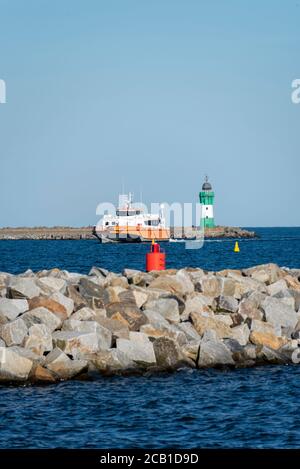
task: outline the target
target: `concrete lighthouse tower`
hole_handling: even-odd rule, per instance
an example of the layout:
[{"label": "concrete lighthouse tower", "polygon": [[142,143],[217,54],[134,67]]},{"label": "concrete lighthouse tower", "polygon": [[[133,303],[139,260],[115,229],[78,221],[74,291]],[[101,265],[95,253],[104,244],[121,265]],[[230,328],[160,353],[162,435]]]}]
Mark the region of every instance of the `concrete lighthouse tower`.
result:
[{"label": "concrete lighthouse tower", "polygon": [[202,191],[199,194],[200,203],[202,204],[201,211],[201,227],[206,228],[211,228],[215,227],[213,210],[214,198],[214,193],[211,185],[208,181],[208,177],[206,175],[205,181],[202,187]]}]

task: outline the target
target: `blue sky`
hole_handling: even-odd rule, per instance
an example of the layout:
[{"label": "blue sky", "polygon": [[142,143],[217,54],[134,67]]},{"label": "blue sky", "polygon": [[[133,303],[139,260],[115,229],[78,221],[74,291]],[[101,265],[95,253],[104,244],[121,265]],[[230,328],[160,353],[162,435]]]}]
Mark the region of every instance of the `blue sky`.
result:
[{"label": "blue sky", "polygon": [[215,193],[215,217],[218,224],[249,226],[299,226],[300,106],[291,103],[291,81],[300,77],[300,1],[169,0],[81,0],[0,0],[0,78],[7,82],[7,103],[0,106],[0,155],[1,161],[0,226],[61,225],[88,225],[97,222],[96,205],[103,201],[115,201],[123,185],[138,196],[142,187],[144,202],[196,202],[205,174],[209,174]]}]

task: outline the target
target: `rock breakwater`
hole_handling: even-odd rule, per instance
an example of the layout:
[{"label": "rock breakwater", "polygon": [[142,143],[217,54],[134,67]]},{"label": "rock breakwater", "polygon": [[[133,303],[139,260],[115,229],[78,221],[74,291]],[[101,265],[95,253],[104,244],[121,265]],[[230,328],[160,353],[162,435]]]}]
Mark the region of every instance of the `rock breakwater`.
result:
[{"label": "rock breakwater", "polygon": [[57,381],[75,378],[92,378],[100,374],[157,372],[163,370],[169,371],[184,367],[198,368],[227,367],[233,368],[266,364],[284,364],[300,362],[300,270],[281,268],[274,264],[266,264],[242,270],[225,270],[218,272],[207,272],[198,267],[147,273],[141,271],[125,269],[121,275],[93,266],[88,276],[55,269],[34,273],[30,270],[20,275],[0,273],[0,383],[53,383]]},{"label": "rock breakwater", "polygon": [[[0,228],[0,239],[13,240],[77,240],[95,239],[94,231],[92,226],[79,228],[71,227],[36,227],[28,228],[24,227],[14,228]],[[205,230],[205,238],[253,238],[257,236],[255,232],[233,227],[223,227],[210,228]],[[197,229],[190,227],[183,228],[181,227],[173,227],[170,229],[171,237],[192,237],[196,235]]]}]

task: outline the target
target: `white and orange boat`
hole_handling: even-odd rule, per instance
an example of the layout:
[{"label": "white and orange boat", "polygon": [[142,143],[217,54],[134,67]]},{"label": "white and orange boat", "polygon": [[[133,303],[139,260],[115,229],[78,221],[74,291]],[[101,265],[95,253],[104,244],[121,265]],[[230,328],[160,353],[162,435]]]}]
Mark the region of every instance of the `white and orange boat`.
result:
[{"label": "white and orange boat", "polygon": [[170,230],[165,225],[165,219],[162,204],[160,207],[160,212],[157,214],[144,213],[143,209],[137,206],[135,208],[132,204],[132,195],[130,192],[129,195],[119,195],[119,206],[116,211],[116,215],[108,214],[103,216],[98,225],[94,227],[94,235],[99,239],[101,243],[116,242],[148,242],[153,240],[164,241],[169,241],[170,237]]}]

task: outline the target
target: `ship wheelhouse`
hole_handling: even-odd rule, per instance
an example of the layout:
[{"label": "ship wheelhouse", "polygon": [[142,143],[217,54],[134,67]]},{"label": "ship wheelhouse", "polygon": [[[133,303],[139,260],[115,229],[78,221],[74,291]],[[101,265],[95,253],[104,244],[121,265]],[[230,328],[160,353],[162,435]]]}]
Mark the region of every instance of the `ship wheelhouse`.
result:
[{"label": "ship wheelhouse", "polygon": [[116,216],[136,216],[141,215],[142,211],[141,209],[137,209],[131,208],[126,209],[118,208],[116,211]]}]

